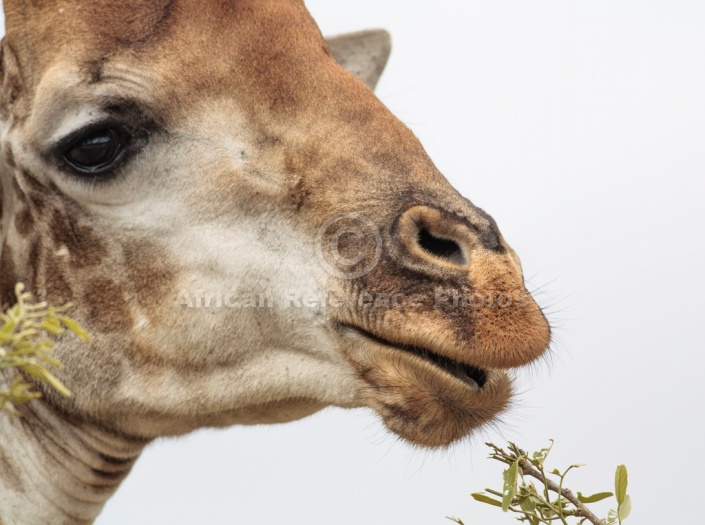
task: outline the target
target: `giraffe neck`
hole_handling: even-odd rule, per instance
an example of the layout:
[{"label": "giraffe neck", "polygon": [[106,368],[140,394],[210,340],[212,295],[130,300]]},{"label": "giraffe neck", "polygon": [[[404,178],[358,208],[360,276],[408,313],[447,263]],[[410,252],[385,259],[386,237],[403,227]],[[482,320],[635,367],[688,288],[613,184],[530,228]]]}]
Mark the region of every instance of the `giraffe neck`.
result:
[{"label": "giraffe neck", "polygon": [[18,407],[19,415],[0,414],[0,524],[88,524],[93,522],[108,499],[127,475],[147,442],[127,439],[86,424],[69,423],[48,405],[39,400]]}]

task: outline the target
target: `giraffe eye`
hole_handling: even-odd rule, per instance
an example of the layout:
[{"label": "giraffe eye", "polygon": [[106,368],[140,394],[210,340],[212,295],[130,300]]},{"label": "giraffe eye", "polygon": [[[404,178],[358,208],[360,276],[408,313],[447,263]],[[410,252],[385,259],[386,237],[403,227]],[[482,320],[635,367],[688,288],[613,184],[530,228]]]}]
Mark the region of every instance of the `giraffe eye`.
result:
[{"label": "giraffe eye", "polygon": [[66,161],[79,172],[93,174],[103,172],[111,168],[120,157],[124,150],[125,142],[124,136],[114,129],[100,129],[80,136],[64,154]]}]

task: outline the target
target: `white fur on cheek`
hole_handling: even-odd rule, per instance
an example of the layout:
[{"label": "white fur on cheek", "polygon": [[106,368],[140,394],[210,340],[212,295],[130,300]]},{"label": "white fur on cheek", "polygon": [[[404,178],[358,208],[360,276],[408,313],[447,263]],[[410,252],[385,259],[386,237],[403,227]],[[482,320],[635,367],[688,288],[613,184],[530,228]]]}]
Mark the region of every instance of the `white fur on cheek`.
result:
[{"label": "white fur on cheek", "polygon": [[174,432],[186,431],[192,425],[201,424],[199,406],[210,414],[222,413],[222,418],[213,417],[208,424],[225,425],[239,422],[241,411],[250,407],[306,400],[324,405],[359,406],[362,402],[354,372],[339,350],[326,324],[325,285],[327,275],[317,263],[311,241],[280,223],[254,224],[245,220],[238,232],[212,224],[181,229],[168,239],[170,250],[178,252],[182,266],[188,269],[164,304],[164,318],[168,322],[159,326],[144,326],[140,334],[161,365],[157,368],[151,367],[147,376],[137,366],[120,388],[120,397],[130,401],[130,405],[149,403],[144,409],[159,412],[169,426],[178,418],[185,428],[172,428]]}]

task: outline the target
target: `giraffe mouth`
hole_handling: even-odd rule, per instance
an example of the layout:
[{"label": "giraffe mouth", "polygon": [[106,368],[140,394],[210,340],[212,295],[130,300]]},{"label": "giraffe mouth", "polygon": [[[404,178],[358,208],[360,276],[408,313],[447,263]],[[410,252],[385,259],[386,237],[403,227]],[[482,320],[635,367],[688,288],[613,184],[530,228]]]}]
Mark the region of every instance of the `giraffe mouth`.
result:
[{"label": "giraffe mouth", "polygon": [[356,326],[347,324],[342,327],[369,341],[382,346],[395,349],[417,357],[430,364],[475,390],[481,390],[487,382],[488,378],[486,371],[478,367],[465,363],[457,361],[446,356],[440,355],[427,348],[404,344],[394,342]]}]

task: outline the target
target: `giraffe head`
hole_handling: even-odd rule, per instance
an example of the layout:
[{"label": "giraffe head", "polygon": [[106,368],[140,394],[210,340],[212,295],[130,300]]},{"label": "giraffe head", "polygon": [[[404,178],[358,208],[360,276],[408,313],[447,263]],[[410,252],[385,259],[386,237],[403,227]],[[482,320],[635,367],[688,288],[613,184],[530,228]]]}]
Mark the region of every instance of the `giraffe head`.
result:
[{"label": "giraffe head", "polygon": [[2,199],[0,293],[7,304],[16,280],[50,303],[75,302],[73,314],[94,337],[90,346],[61,341],[57,351],[65,366],[59,376],[75,394],[71,399],[46,398],[69,417],[142,438],[187,432],[198,427],[289,421],[328,406],[372,407],[392,431],[411,442],[426,446],[445,446],[487,422],[508,406],[512,386],[505,371],[536,360],[549,344],[549,328],[538,306],[525,290],[519,261],[490,216],[457,193],[437,170],[414,135],[387,110],[366,85],[337,63],[301,0],[214,0],[48,1],[5,0],[7,34],[2,45],[0,194]]}]

